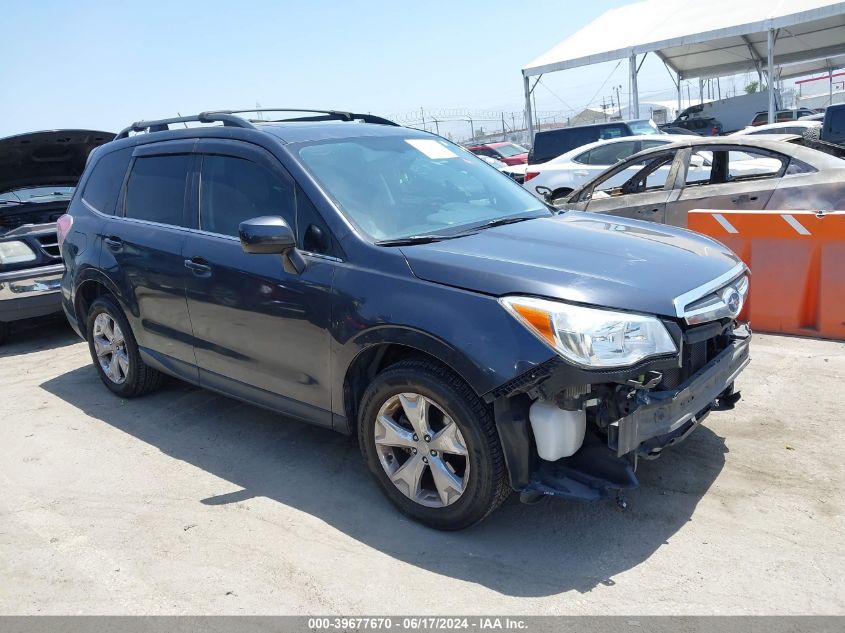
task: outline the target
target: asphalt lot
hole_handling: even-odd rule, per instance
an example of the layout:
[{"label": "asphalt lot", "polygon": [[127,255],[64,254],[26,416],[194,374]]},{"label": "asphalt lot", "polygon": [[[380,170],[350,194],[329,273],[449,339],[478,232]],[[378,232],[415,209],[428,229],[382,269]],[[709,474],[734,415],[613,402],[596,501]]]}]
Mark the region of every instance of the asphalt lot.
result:
[{"label": "asphalt lot", "polygon": [[343,436],[294,422],[173,380],[160,392],[135,401],[118,400],[99,383],[86,349],[60,318],[19,332],[15,341],[0,349],[1,418],[0,448],[0,614],[502,614],[845,614],[845,485],[843,413],[845,406],[845,343],[756,335],[752,363],[739,383],[744,397],[735,411],[714,414],[686,442],[640,468],[641,488],[627,496],[627,511],[610,502],[598,504],[556,501],[526,507],[513,498],[482,525],[460,533],[440,533],[414,524],[394,512],[369,478],[356,447]]}]

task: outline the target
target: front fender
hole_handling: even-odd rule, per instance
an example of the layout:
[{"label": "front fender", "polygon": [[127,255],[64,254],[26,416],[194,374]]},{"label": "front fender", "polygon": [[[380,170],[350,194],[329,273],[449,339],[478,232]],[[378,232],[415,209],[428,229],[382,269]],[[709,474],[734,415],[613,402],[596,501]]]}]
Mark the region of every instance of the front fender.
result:
[{"label": "front fender", "polygon": [[422,280],[412,276],[361,270],[353,267],[337,268],[335,279],[335,301],[332,312],[333,413],[342,416],[346,414],[343,389],[346,375],[358,355],[375,345],[396,344],[416,349],[435,358],[458,373],[479,396],[486,397],[498,387],[553,357],[553,352],[506,312],[495,297]]}]

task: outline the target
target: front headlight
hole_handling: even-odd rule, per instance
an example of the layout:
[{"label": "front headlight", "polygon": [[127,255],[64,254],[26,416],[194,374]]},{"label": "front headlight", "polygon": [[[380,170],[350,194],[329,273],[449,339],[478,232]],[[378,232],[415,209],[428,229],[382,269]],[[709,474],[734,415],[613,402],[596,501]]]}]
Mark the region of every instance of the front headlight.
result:
[{"label": "front headlight", "polygon": [[500,303],[519,321],[538,337],[569,361],[588,368],[600,368],[628,366],[655,355],[677,353],[677,347],[662,322],[653,317],[585,307],[531,297],[509,296],[498,299]]},{"label": "front headlight", "polygon": [[27,244],[21,241],[9,241],[5,242],[0,242],[0,265],[22,263],[36,260],[36,254]]}]

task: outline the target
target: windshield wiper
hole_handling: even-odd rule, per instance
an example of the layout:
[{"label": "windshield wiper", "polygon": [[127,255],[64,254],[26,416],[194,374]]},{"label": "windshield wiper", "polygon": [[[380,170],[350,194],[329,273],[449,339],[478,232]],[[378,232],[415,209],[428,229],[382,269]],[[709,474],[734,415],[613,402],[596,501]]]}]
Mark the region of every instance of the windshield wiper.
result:
[{"label": "windshield wiper", "polygon": [[505,217],[493,220],[490,221],[480,226],[476,227],[476,229],[480,229],[491,228],[515,223],[535,219],[543,216],[518,216],[514,217]]},{"label": "windshield wiper", "polygon": [[430,243],[453,238],[460,235],[414,235],[406,237],[393,239],[380,240],[375,242],[376,245],[383,246],[398,246],[420,244]]},{"label": "windshield wiper", "polygon": [[495,219],[477,226],[470,227],[465,231],[447,235],[416,235],[400,238],[376,241],[376,244],[382,246],[397,246],[430,243],[433,242],[464,237],[475,234],[480,230],[514,223],[538,218],[544,216],[512,216]]}]

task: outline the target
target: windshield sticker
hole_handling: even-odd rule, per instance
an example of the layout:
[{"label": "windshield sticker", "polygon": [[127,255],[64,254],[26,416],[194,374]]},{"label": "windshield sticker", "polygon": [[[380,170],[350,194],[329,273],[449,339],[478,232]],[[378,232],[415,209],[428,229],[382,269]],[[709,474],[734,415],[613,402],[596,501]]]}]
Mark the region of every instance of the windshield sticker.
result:
[{"label": "windshield sticker", "polygon": [[457,158],[458,156],[446,146],[433,139],[404,139],[407,143],[424,154],[431,159],[436,159]]}]

